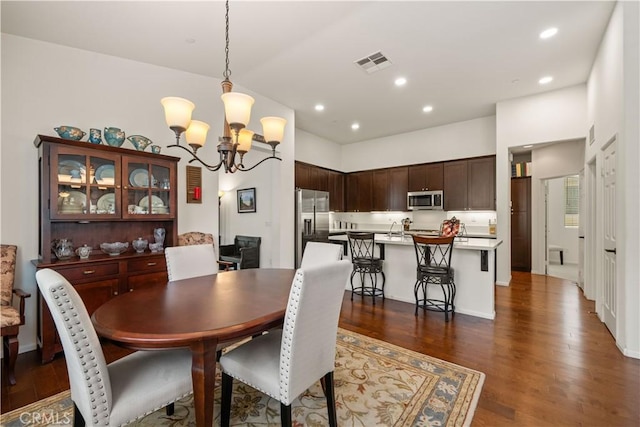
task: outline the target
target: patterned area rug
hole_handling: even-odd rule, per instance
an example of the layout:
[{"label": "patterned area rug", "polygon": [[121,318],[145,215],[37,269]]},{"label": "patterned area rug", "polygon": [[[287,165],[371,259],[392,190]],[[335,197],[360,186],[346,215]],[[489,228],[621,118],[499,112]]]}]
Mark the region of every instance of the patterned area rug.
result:
[{"label": "patterned area rug", "polygon": [[[485,379],[483,373],[405,349],[346,330],[340,329],[338,334],[336,364],[334,376],[338,424],[342,426],[469,426]],[[234,380],[231,426],[280,426],[280,403],[239,382]],[[68,390],[59,394],[0,416],[0,425],[8,427],[19,426],[70,425],[72,418],[72,404]],[[328,426],[326,403],[319,382],[292,404],[293,426]],[[132,425],[145,426],[195,426],[192,401],[190,397],[176,402],[174,415],[170,417],[162,409]],[[219,422],[219,389],[216,385],[216,422]]]}]

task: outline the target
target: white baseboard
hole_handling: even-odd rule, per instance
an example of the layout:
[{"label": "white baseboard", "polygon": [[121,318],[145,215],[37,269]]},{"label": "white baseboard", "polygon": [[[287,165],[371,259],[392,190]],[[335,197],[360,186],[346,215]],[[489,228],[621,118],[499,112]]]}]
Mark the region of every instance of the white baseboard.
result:
[{"label": "white baseboard", "polygon": [[495,284],[500,286],[504,286],[506,287],[510,286],[510,282],[506,282],[496,281]]}]

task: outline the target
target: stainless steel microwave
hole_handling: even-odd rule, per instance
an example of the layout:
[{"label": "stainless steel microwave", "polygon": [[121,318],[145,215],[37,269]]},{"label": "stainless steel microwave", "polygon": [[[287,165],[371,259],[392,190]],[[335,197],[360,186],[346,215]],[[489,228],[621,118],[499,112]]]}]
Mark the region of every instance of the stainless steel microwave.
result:
[{"label": "stainless steel microwave", "polygon": [[437,190],[433,191],[427,191],[407,192],[407,205],[409,210],[443,210],[444,199],[442,190]]}]

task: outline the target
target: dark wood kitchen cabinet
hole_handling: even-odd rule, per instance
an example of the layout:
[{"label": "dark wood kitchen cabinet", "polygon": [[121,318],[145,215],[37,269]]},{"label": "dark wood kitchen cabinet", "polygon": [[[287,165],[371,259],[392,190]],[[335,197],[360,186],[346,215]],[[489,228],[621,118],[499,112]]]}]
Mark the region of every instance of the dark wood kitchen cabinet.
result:
[{"label": "dark wood kitchen cabinet", "polygon": [[389,169],[380,169],[372,171],[372,210],[377,211],[384,211],[388,210],[389,202]]},{"label": "dark wood kitchen cabinet", "polygon": [[496,167],[495,156],[471,159],[467,160],[468,186],[468,197],[467,202],[469,210],[495,210],[496,175],[495,173]]},{"label": "dark wood kitchen cabinet", "polygon": [[531,177],[511,178],[511,201],[512,205],[511,212],[511,270],[530,272],[532,263],[531,260]]},{"label": "dark wood kitchen cabinet", "polygon": [[[148,248],[142,253],[136,253],[131,246],[131,241],[140,237],[154,243],[153,233],[155,228],[164,228],[166,232],[164,247],[173,246],[177,241],[177,163],[180,158],[127,149],[38,135],[33,143],[38,149],[39,175],[39,257],[32,262],[37,269],[51,268],[67,278],[80,295],[90,315],[102,304],[119,294],[143,287],[167,283],[166,264],[163,253],[151,253]],[[62,348],[53,321],[44,301],[38,295],[37,338],[42,363],[49,362]],[[85,244],[93,249],[88,259],[80,259],[76,254],[66,259],[56,259],[51,250],[52,242],[59,239],[70,239],[75,247]],[[100,243],[117,241],[129,243],[129,248],[120,255],[110,256],[101,252]]]},{"label": "dark wood kitchen cabinet", "polygon": [[396,167],[389,169],[389,210],[394,211],[406,211],[407,209],[408,176],[408,167]]},{"label": "dark wood kitchen cabinet", "polygon": [[340,172],[330,171],[329,174],[330,210],[336,212],[341,212],[345,210],[344,203],[344,174]]},{"label": "dark wood kitchen cabinet", "polygon": [[442,161],[437,163],[433,163],[408,166],[408,191],[444,190],[444,178],[443,165]]},{"label": "dark wood kitchen cabinet", "polygon": [[309,189],[313,189],[311,186],[311,166],[307,164],[299,162],[295,162],[295,177],[294,179],[296,188]]},{"label": "dark wood kitchen cabinet", "polygon": [[445,162],[443,167],[444,183],[444,209],[448,211],[471,210],[495,210],[495,156],[484,157]]},{"label": "dark wood kitchen cabinet", "polygon": [[347,174],[345,183],[346,185],[346,210],[352,212],[371,212],[373,204],[372,195],[372,183],[373,175],[372,171],[361,171]]}]

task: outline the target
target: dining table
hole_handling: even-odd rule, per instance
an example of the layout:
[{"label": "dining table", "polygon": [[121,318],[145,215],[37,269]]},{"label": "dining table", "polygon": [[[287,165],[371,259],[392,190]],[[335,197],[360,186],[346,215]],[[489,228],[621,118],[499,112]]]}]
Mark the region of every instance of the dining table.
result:
[{"label": "dining table", "polygon": [[295,269],[272,269],[260,268],[220,272],[216,274],[169,282],[165,285],[152,286],[117,296],[99,307],[92,315],[92,321],[98,335],[127,348],[138,350],[164,350],[178,348],[189,348],[192,353],[192,374],[194,403],[197,427],[212,426],[214,419],[214,396],[216,365],[216,352],[218,344],[256,335],[283,324],[291,286],[295,273]]}]

